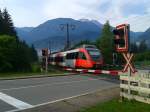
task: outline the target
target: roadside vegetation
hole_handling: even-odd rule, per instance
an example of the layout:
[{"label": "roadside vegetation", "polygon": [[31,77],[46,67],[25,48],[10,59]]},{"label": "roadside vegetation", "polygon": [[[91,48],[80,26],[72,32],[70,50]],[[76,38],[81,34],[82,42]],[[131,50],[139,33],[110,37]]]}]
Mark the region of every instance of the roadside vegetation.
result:
[{"label": "roadside vegetation", "polygon": [[19,37],[18,37],[14,27],[10,16],[6,9],[5,8],[2,12],[0,9],[0,73],[13,72],[27,72],[31,71],[32,73],[32,67],[33,63],[37,62],[38,59],[36,51],[33,45],[29,46],[27,45],[25,41],[19,40]]},{"label": "roadside vegetation", "polygon": [[18,73],[20,72],[12,73],[0,73],[0,79],[4,79],[17,78],[30,77],[28,76],[35,77],[41,76],[39,77],[44,76],[59,76],[57,75],[61,76],[62,74],[62,76],[67,74],[68,73],[70,72],[60,71],[51,71],[47,73],[43,72],[42,73],[40,72],[35,73],[31,72],[27,73],[28,72],[23,73],[23,72]]},{"label": "roadside vegetation", "polygon": [[84,109],[79,112],[149,112],[150,110],[150,105],[148,104],[142,103],[135,101],[131,100],[133,101],[130,101],[126,99],[125,98],[123,102],[119,102],[119,100],[117,99],[115,99],[104,103],[100,103],[92,107],[85,109]]},{"label": "roadside vegetation", "polygon": [[19,72],[4,72],[0,73],[0,79],[15,78],[17,77],[18,78],[32,76],[32,77],[43,76],[53,76],[64,75],[68,73],[69,73],[69,72],[62,70],[62,68],[55,66],[53,66],[49,65],[48,68],[48,72],[47,73],[43,70],[42,72],[40,69],[40,64],[39,64],[35,63],[37,64],[32,64],[32,71],[26,72],[21,72],[23,71]]}]

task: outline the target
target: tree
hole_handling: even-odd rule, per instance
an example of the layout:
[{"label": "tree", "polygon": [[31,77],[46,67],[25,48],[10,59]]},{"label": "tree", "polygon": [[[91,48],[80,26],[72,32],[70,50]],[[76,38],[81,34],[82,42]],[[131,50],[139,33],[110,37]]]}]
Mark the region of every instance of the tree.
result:
[{"label": "tree", "polygon": [[11,17],[8,12],[7,9],[4,9],[3,13],[2,13],[3,27],[3,34],[6,34],[12,36],[17,37],[15,29],[13,23],[11,19]]},{"label": "tree", "polygon": [[139,52],[143,52],[147,50],[148,47],[147,46],[145,40],[142,40],[140,43],[138,50],[139,48]]},{"label": "tree", "polygon": [[130,48],[131,52],[136,53],[138,52],[138,48],[136,44],[135,43],[131,43],[130,46]]},{"label": "tree", "polygon": [[0,35],[3,34],[3,18],[2,13],[0,8]]},{"label": "tree", "polygon": [[97,47],[101,50],[104,60],[104,62],[108,64],[112,64],[112,60],[113,48],[113,34],[111,30],[111,26],[109,25],[109,21],[107,21],[104,25],[101,36],[96,40],[96,43]]},{"label": "tree", "polygon": [[17,36],[16,33],[15,29],[12,22],[11,18],[6,9],[5,8],[3,12],[2,13],[0,9],[0,72],[23,72],[21,71],[26,72],[31,70],[31,67],[32,63],[38,60],[37,58],[37,54],[35,49],[34,46],[30,47],[24,42],[26,41],[20,41]]},{"label": "tree", "polygon": [[[31,65],[32,63],[37,61],[38,60],[34,58],[36,57],[37,58],[36,50],[32,47],[31,48],[29,47],[28,46],[25,42],[21,42],[17,43],[15,38],[11,36],[5,35],[1,35],[0,38],[0,72],[13,72],[11,71],[16,72],[26,72],[31,70]],[[33,48],[34,49],[34,53],[33,50]]]},{"label": "tree", "polygon": [[32,60],[30,61],[34,62],[38,61],[38,57],[37,52],[35,49],[33,43],[30,49],[31,50],[31,54]]},{"label": "tree", "polygon": [[14,56],[16,55],[15,52],[16,41],[15,38],[11,37],[12,36],[2,35],[4,36],[0,36],[0,71],[6,71],[4,72],[8,71],[12,71],[13,67],[13,65],[12,61]]},{"label": "tree", "polygon": [[15,56],[13,58],[13,63],[12,61],[14,69],[13,70],[18,72],[22,72],[23,71],[24,72],[32,70],[31,69],[31,58],[32,58],[29,51],[29,47],[25,45],[21,42],[17,43],[15,50]]}]

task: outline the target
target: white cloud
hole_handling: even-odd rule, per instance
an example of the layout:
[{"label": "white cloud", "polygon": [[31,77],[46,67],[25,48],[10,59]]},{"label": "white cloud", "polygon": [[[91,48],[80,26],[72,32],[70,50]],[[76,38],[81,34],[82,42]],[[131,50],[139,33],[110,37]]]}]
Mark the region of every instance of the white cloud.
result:
[{"label": "white cloud", "polygon": [[69,17],[79,19],[82,15],[80,14],[84,14],[83,16],[87,14],[88,12],[92,12],[90,11],[94,9],[91,7],[93,3],[94,4],[96,2],[93,2],[98,0],[92,0],[94,1],[88,0],[85,2],[78,0],[56,0],[54,1],[47,1],[49,2],[45,3],[45,7],[44,10],[45,16],[47,16],[51,18],[64,17]]},{"label": "white cloud", "polygon": [[147,13],[150,13],[150,6],[147,10]]},{"label": "white cloud", "polygon": [[[115,26],[116,25],[120,23],[126,22],[136,26],[141,26],[138,28],[132,28],[136,31],[144,31],[147,27],[144,26],[150,26],[150,24],[147,20],[148,17],[149,19],[148,13],[150,13],[150,7],[149,9],[150,0],[29,0],[19,0],[21,1],[15,0],[0,0],[0,6],[8,8],[12,16],[16,26],[35,26],[49,19],[52,19],[61,17],[79,19],[83,18],[90,19],[95,19],[102,23],[106,23],[106,20],[109,20],[111,24]],[[141,5],[145,9],[140,9],[140,7],[137,9],[144,10],[145,10],[145,14],[141,15],[138,11],[135,13],[133,12],[137,10],[134,10],[131,14],[129,9],[128,13],[125,9],[129,7],[129,5],[132,6],[133,4],[133,8]],[[135,17],[139,24],[140,22],[140,25],[136,25],[135,19]],[[132,11],[132,7],[130,7],[131,9]],[[143,26],[141,24],[142,22]]]}]

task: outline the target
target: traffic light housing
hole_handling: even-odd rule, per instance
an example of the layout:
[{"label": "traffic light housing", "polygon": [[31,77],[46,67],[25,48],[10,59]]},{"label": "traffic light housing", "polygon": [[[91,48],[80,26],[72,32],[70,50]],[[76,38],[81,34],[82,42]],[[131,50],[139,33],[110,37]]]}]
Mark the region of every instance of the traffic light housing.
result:
[{"label": "traffic light housing", "polygon": [[48,56],[48,49],[46,48],[47,49],[42,49],[42,56]]},{"label": "traffic light housing", "polygon": [[129,50],[129,30],[130,32],[129,28],[129,24],[124,24],[120,25],[116,26],[116,27],[113,31],[114,35],[115,35],[114,39],[115,49],[117,52],[128,52]]}]

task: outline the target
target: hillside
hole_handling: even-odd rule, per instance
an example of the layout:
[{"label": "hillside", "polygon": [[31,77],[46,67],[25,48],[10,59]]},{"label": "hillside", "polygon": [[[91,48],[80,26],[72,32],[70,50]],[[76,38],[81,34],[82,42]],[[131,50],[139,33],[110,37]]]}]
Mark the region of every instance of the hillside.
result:
[{"label": "hillside", "polygon": [[[28,44],[35,44],[33,45],[37,48],[42,48],[47,47],[50,45],[52,49],[60,49],[64,48],[66,42],[66,38],[67,34],[66,27],[64,27],[61,25],[68,24],[70,25],[69,30],[70,41],[71,45],[73,45],[78,42],[82,40],[87,40],[94,41],[100,36],[103,26],[102,24],[95,20],[91,20],[85,19],[76,20],[69,18],[59,18],[55,19],[49,20],[43,23],[36,27],[30,27],[16,28],[18,35],[19,36],[21,40],[25,40]],[[141,41],[141,39],[143,39],[150,40],[150,29],[149,29],[145,32],[130,32],[131,42]],[[148,42],[146,43],[150,45],[150,41],[146,41]]]},{"label": "hillside", "polygon": [[15,28],[20,39],[22,40],[29,41],[27,40],[29,36],[29,34],[31,31],[32,29],[33,31],[34,27],[21,27],[23,28],[19,27],[21,28],[17,27],[18,28]]},{"label": "hillside", "polygon": [[138,41],[146,40],[146,43],[150,49],[150,28],[149,28],[143,33],[141,33],[143,34],[138,37]]},{"label": "hillside", "polygon": [[18,28],[16,28],[18,33],[18,35],[21,39],[25,40],[28,44],[34,44],[36,48],[40,48],[47,47],[50,40],[51,44],[52,42],[52,47],[55,46],[55,47],[57,46],[58,47],[54,49],[65,47],[64,46],[64,45],[66,41],[66,29],[65,27],[62,31],[62,24],[68,24],[73,26],[73,28],[70,26],[69,30],[70,29],[69,33],[71,44],[73,44],[78,42],[81,40],[89,40],[94,41],[100,35],[101,31],[103,25],[98,22],[94,20],[91,21],[87,20],[76,20],[69,18],[56,18],[58,19],[49,20],[42,24],[34,28],[31,29],[33,30],[26,30]]}]

